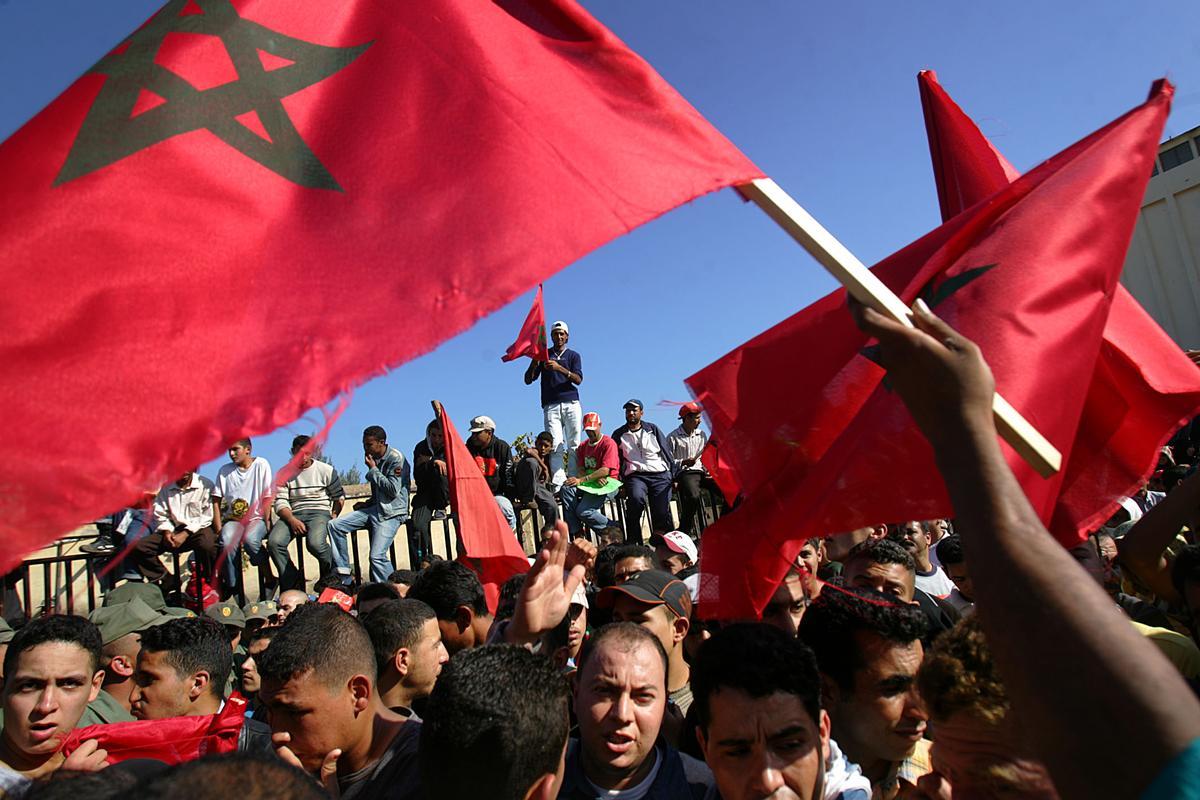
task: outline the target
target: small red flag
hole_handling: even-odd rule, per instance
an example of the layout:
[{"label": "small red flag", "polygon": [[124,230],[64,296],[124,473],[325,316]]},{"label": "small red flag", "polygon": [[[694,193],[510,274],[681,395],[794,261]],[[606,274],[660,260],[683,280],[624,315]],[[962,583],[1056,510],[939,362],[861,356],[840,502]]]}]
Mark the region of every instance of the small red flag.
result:
[{"label": "small red flag", "polygon": [[498,604],[500,586],[511,577],[528,571],[529,561],[500,509],[484,476],[440,403],[436,403],[437,416],[443,428],[451,505],[455,516],[461,551],[458,560],[476,573],[483,585],[489,609],[494,613]]},{"label": "small red flag", "polygon": [[[1120,498],[1134,494],[1155,467],[1160,447],[1177,429],[1200,410],[1200,371],[1123,286],[1117,283],[1099,354],[1069,458],[1065,461],[1063,483],[1049,524],[1062,535],[1093,530],[1115,511]],[[934,71],[922,71],[918,77],[941,208],[944,221],[1002,189],[1020,176],[939,84]]]},{"label": "small red flag", "polygon": [[236,752],[246,709],[246,700],[236,693],[228,698],[223,709],[217,714],[205,716],[188,716],[93,725],[74,730],[63,744],[62,751],[67,757],[84,742],[90,739],[97,740],[100,748],[106,751],[109,765],[133,759],[151,759],[172,765],[195,760],[206,755]]},{"label": "small red flag", "polygon": [[[841,289],[784,321],[688,379],[747,497],[741,506],[706,530],[699,604],[707,615],[756,618],[794,560],[804,539],[884,522],[952,516],[952,509],[929,445],[873,360],[871,345],[853,324]],[[979,344],[995,375],[999,391],[1069,459],[1114,291],[1174,90],[1162,80],[1146,102],[877,265],[872,271],[910,306],[920,296],[956,330]],[[1064,476],[1044,480],[1006,446],[1008,461],[1039,515],[1049,521]],[[1063,542],[1078,541],[1077,529],[1053,530]]]},{"label": "small red flag", "polygon": [[167,0],[162,9],[0,146],[0,316],[7,332],[0,345],[0,415],[7,428],[0,447],[0,573],[19,562],[26,552],[219,455],[231,440],[275,430],[348,389],[432,349],[593,249],[699,195],[761,176],[760,171],[632,51],[572,0],[424,0],[391,4],[358,0]]},{"label": "small red flag", "polygon": [[515,342],[508,347],[505,355],[500,358],[505,363],[526,355],[536,361],[545,361],[549,358],[546,333],[545,314],[543,299],[543,287],[539,284],[534,300]]}]

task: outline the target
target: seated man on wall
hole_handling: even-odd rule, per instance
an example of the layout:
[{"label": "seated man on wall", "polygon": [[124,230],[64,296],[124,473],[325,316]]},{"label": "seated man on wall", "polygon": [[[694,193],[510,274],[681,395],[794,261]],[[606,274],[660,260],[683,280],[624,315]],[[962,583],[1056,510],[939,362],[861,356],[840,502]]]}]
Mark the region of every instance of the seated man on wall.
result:
[{"label": "seated man on wall", "polygon": [[368,470],[366,480],[372,489],[370,499],[357,503],[354,511],[329,523],[328,528],[333,547],[333,560],[337,571],[346,583],[350,582],[351,570],[348,549],[348,537],[351,532],[364,528],[368,529],[370,546],[370,581],[384,582],[395,568],[390,559],[389,549],[400,527],[406,520],[409,509],[410,466],[400,451],[387,445],[387,432],[380,426],[370,426],[363,431],[364,463]]},{"label": "seated man on wall", "polygon": [[[290,556],[289,546],[293,536],[299,537],[318,563],[320,578],[332,572],[333,564],[327,528],[330,521],[340,515],[344,502],[345,493],[337,473],[332,465],[316,460],[311,451],[305,455],[296,475],[278,489],[274,503],[277,519],[268,536],[268,548],[279,578],[281,590],[304,589],[303,580]],[[302,435],[294,437],[290,452],[294,458],[310,441],[312,437]]]}]

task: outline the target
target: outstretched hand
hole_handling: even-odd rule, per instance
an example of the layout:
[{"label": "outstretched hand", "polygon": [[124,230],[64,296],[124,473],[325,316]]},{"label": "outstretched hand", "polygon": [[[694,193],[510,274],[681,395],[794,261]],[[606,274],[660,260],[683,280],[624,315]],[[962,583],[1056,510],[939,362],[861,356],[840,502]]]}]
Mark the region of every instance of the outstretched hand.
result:
[{"label": "outstretched hand", "polygon": [[516,603],[513,617],[505,636],[507,641],[519,644],[532,644],[542,635],[557,626],[568,613],[572,596],[584,577],[586,569],[585,563],[568,563],[571,542],[566,525],[560,520],[546,540],[527,576]]},{"label": "outstretched hand", "polygon": [[890,383],[900,395],[924,435],[933,441],[965,429],[993,429],[992,408],[995,385],[993,376],[977,345],[954,330],[931,312],[921,299],[914,307],[912,318],[915,327],[909,328],[852,299],[849,303],[858,328],[878,339],[880,344],[880,362],[887,371]]}]

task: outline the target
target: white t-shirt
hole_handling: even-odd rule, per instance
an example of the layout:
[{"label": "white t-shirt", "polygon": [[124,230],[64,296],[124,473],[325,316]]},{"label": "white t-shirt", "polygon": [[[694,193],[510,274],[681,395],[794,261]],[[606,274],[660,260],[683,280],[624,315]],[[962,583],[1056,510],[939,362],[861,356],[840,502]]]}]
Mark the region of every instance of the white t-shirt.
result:
[{"label": "white t-shirt", "polygon": [[[248,523],[262,518],[262,514],[258,507],[258,501],[270,493],[272,485],[272,470],[265,458],[255,457],[249,467],[243,470],[233,463],[226,464],[220,469],[215,483],[214,496],[225,500],[230,510],[228,519]],[[240,507],[239,500],[245,501],[247,508],[242,515],[236,512]]]},{"label": "white t-shirt", "polygon": [[955,586],[940,566],[934,565],[932,573],[924,574],[918,570],[916,573],[915,582],[917,588],[939,599],[945,599],[955,590]]},{"label": "white t-shirt", "polygon": [[609,800],[640,800],[647,795],[655,780],[661,765],[661,760],[657,747],[654,751],[655,762],[646,777],[636,785],[623,790],[607,789],[599,787],[587,779],[588,784],[594,797]]}]

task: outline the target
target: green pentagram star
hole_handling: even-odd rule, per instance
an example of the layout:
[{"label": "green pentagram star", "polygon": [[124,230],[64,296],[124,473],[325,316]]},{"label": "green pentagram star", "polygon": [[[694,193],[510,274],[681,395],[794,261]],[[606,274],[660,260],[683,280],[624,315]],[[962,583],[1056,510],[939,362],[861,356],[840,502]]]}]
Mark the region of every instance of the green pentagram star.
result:
[{"label": "green pentagram star", "polygon": [[[229,0],[191,0],[201,13],[181,15],[189,0],[170,0],[150,21],[89,71],[108,78],[87,115],[56,181],[56,186],[94,172],[173,136],[204,129],[259,164],[300,186],[341,191],[341,187],[301,137],[283,106],[282,99],[331,76],[355,60],[371,43],[345,48],[323,46],[288,37],[239,16]],[[165,37],[172,33],[208,34],[221,40],[238,75],[238,80],[201,91],[154,60]],[[134,108],[143,89],[161,97],[166,102],[133,117]],[[234,119],[251,111],[256,112],[271,141],[264,139]],[[294,62],[273,71],[264,70],[257,50]]]}]

